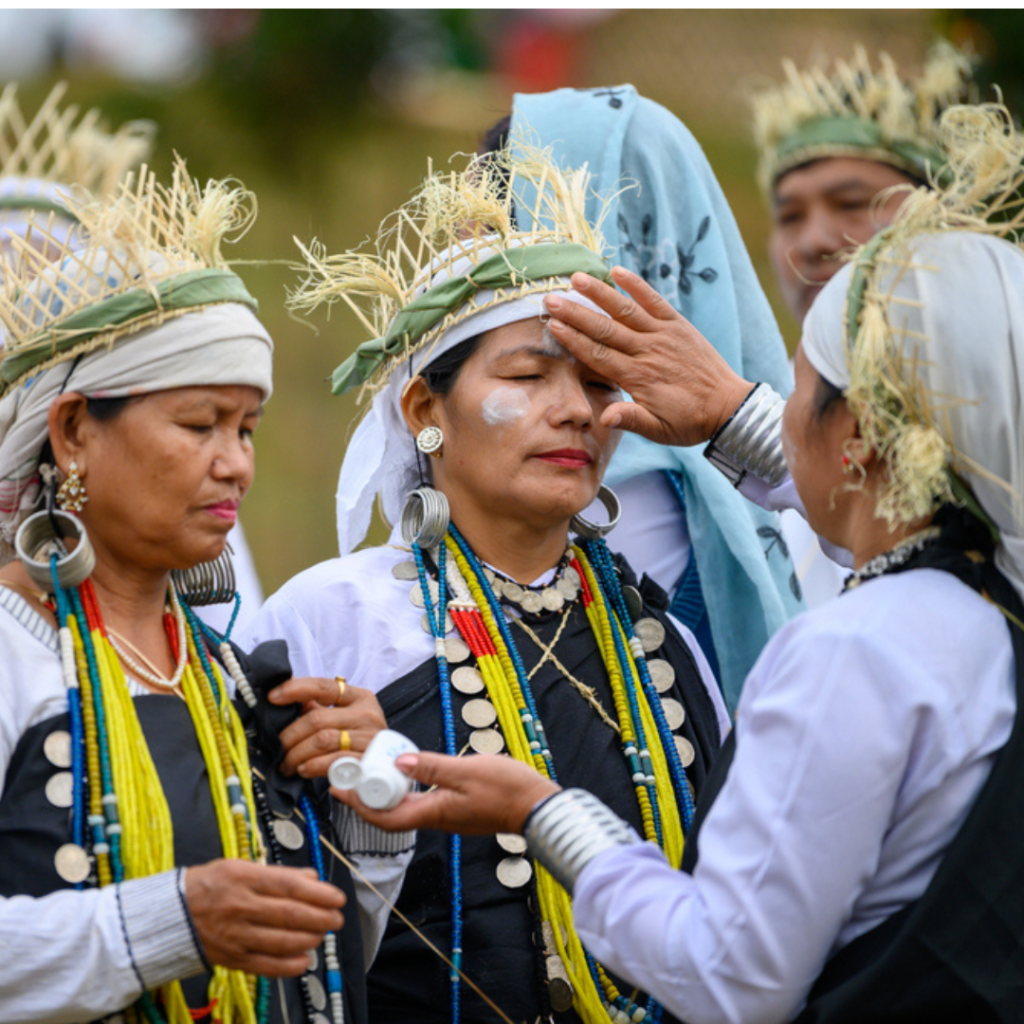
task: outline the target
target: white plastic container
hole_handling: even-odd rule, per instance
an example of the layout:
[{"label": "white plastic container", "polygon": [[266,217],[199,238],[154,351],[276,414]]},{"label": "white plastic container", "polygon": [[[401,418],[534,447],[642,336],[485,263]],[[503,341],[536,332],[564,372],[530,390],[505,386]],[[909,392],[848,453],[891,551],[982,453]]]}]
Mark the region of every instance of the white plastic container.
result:
[{"label": "white plastic container", "polygon": [[395,731],[386,729],[377,733],[360,759],[344,755],[333,762],[328,771],[328,778],[332,787],[343,790],[354,789],[362,802],[371,809],[389,810],[397,806],[412,789],[414,781],[395,766],[395,760],[403,754],[418,752],[418,748],[410,739]]}]

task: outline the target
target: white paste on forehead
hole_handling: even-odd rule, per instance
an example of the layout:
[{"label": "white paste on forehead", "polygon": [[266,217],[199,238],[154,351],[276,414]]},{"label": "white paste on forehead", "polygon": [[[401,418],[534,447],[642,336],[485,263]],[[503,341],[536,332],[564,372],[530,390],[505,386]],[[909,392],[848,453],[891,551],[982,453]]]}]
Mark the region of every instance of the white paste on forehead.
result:
[{"label": "white paste on forehead", "polygon": [[502,384],[496,388],[483,400],[481,409],[484,420],[491,425],[504,425],[512,422],[526,414],[530,405],[530,397],[520,388]]},{"label": "white paste on forehead", "polygon": [[543,327],[542,342],[542,346],[546,354],[552,357],[557,358],[564,359],[573,365],[576,362],[575,357],[555,338],[546,322]]}]

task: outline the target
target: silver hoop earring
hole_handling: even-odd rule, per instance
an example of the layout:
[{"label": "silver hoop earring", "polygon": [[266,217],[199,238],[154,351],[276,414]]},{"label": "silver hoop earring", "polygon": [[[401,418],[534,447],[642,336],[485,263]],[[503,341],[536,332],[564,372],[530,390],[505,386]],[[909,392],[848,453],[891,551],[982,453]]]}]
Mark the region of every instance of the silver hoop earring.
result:
[{"label": "silver hoop earring", "polygon": [[600,539],[607,535],[617,524],[621,515],[621,505],[615,493],[608,486],[601,485],[598,492],[597,497],[607,510],[609,518],[606,523],[595,523],[586,519],[580,514],[574,515],[570,522],[570,529],[579,536],[593,540]]},{"label": "silver hoop earring", "polygon": [[172,584],[180,599],[192,607],[224,603],[234,599],[236,592],[236,579],[232,557],[233,551],[228,543],[223,552],[215,559],[180,570],[172,570],[171,574]]},{"label": "silver hoop earring", "polygon": [[416,445],[420,452],[440,459],[443,442],[443,432],[438,426],[429,426],[422,429],[416,437]]},{"label": "silver hoop earring", "polygon": [[408,545],[417,544],[422,548],[432,549],[442,542],[449,526],[450,514],[448,501],[444,493],[428,487],[424,487],[413,491],[407,497],[402,513],[400,526],[403,539]]},{"label": "silver hoop earring", "polygon": [[[87,579],[95,567],[95,554],[85,528],[79,519],[67,512],[55,509],[34,513],[21,524],[15,538],[15,550],[33,583],[49,594],[54,590],[54,576],[51,567],[51,556],[57,555],[56,569],[57,585],[64,589],[76,587]],[[69,552],[65,540],[76,540],[75,548]]]}]

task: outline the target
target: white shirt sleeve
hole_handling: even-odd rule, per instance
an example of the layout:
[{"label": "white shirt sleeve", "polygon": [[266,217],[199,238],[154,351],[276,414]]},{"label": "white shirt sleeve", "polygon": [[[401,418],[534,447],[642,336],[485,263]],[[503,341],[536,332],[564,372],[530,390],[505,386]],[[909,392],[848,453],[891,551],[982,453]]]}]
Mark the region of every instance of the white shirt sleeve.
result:
[{"label": "white shirt sleeve", "polygon": [[131,1005],[145,990],[200,972],[204,966],[187,917],[177,869],[162,874],[96,889],[58,891],[43,897],[16,896],[0,900],[0,1020],[62,1024],[105,1016]]}]

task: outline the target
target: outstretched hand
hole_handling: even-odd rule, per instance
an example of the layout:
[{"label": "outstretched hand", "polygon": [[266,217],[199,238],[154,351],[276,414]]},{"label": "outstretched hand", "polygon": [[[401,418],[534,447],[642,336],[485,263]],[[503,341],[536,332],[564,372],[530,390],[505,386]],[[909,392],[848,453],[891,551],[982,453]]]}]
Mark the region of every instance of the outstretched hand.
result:
[{"label": "outstretched hand", "polygon": [[560,787],[528,766],[507,756],[477,755],[459,758],[433,753],[420,753],[399,756],[395,764],[409,776],[431,789],[427,792],[412,793],[391,811],[378,811],[367,808],[352,791],[331,790],[332,796],[352,807],[368,822],[389,831],[401,831],[425,828],[465,834],[485,834],[520,832],[530,811],[543,799],[559,791]]},{"label": "outstretched hand", "polygon": [[754,385],[740,377],[695,327],[637,275],[619,266],[612,270],[613,279],[628,295],[584,273],[573,274],[572,287],[610,315],[606,318],[581,305],[555,295],[544,300],[552,318],[548,324],[554,336],[573,355],[627,391],[634,401],[610,404],[600,417],[606,426],[627,429],[662,444],[693,445],[708,440],[736,409]]}]

